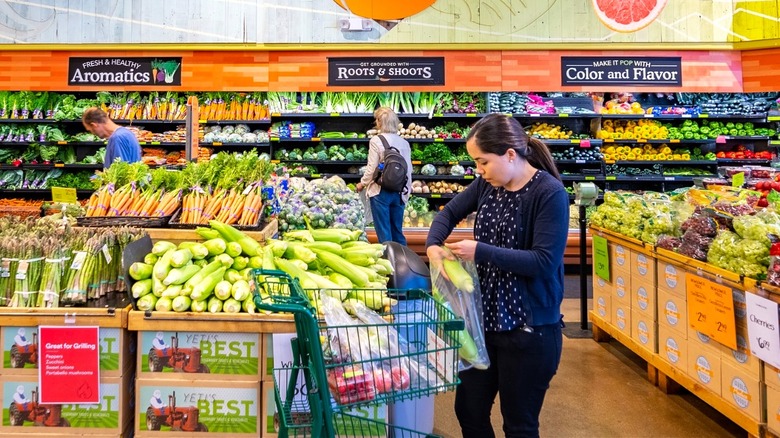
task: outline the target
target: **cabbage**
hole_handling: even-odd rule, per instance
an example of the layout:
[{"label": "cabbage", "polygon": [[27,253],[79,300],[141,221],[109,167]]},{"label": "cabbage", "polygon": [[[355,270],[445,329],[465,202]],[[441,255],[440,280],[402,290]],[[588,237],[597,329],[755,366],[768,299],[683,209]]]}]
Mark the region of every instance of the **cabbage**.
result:
[{"label": "cabbage", "polygon": [[461,176],[465,175],[465,170],[463,166],[459,165],[453,165],[450,170],[450,174],[454,176]]},{"label": "cabbage", "polygon": [[424,165],[421,171],[421,174],[429,176],[436,175],[436,168],[434,165],[430,164],[425,164],[427,165]]}]

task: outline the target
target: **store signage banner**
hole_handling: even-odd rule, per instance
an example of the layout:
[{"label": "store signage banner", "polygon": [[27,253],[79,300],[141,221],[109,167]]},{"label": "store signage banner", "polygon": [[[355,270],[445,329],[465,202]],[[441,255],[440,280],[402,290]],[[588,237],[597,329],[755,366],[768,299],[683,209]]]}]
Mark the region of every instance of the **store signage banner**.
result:
[{"label": "store signage banner", "polygon": [[38,330],[39,372],[39,381],[40,385],[39,404],[81,404],[100,403],[99,354],[100,356],[99,331],[98,326],[40,326]]},{"label": "store signage banner", "polygon": [[780,327],[778,315],[778,304],[770,300],[746,291],[747,319],[747,324],[750,348],[752,354],[775,367],[780,368]]},{"label": "store signage banner", "polygon": [[93,85],[123,85],[164,86],[181,85],[181,57],[167,58],[137,58],[115,57],[70,57],[69,61],[68,74],[68,85],[78,86]]},{"label": "store signage banner", "polygon": [[569,57],[563,56],[561,60],[561,69],[562,85],[605,85],[636,86],[682,86],[682,62],[680,57]]},{"label": "store signage banner", "polygon": [[444,62],[444,57],[386,57],[374,58],[352,57],[341,57],[337,58],[328,58],[328,86],[390,86],[413,85],[429,86],[434,85],[444,85],[445,81]]}]

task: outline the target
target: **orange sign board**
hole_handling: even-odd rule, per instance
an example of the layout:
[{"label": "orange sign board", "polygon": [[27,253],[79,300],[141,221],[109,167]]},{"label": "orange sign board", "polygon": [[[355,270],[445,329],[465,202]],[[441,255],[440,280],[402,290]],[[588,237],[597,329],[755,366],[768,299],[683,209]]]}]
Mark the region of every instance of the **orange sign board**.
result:
[{"label": "orange sign board", "polygon": [[737,350],[733,296],[731,288],[695,275],[686,275],[686,285],[688,316],[688,321],[690,326],[701,333],[734,350]]}]

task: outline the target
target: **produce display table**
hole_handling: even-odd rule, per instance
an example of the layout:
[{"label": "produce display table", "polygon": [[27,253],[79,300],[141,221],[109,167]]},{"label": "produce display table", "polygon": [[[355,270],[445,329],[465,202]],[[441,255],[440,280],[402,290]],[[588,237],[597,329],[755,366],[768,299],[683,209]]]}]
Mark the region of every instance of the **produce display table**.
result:
[{"label": "produce display table", "polygon": [[[0,345],[4,357],[0,371],[0,386],[2,393],[3,418],[0,426],[0,434],[5,437],[51,436],[64,437],[131,437],[132,427],[131,398],[135,368],[135,342],[126,329],[130,307],[120,309],[108,308],[58,308],[52,309],[0,308]],[[69,327],[90,326],[99,326],[100,403],[96,405],[78,404],[52,405],[38,404],[37,397],[40,387],[36,359],[40,349],[38,342],[38,329],[40,325]],[[13,399],[20,388],[31,403],[21,407]]]},{"label": "produce display table", "polygon": [[[404,234],[407,240],[407,246],[426,261],[425,243],[428,235],[428,228],[404,228]],[[579,229],[570,229],[568,234],[567,243],[564,254],[564,263],[567,265],[574,265],[579,264],[580,251],[579,244]],[[454,242],[466,239],[473,239],[473,229],[469,228],[455,228],[447,242]],[[592,257],[591,246],[591,237],[589,233],[586,237],[588,251],[587,256],[587,263],[591,264]],[[373,228],[368,228],[367,233],[369,241],[373,243],[377,242],[376,234]]]},{"label": "produce display table", "polygon": [[[128,329],[137,334],[137,363],[135,429],[135,437],[154,437],[169,436],[171,430],[202,432],[215,436],[274,436],[274,404],[271,371],[273,361],[272,334],[296,332],[293,319],[285,315],[271,314],[207,314],[131,311],[128,320]],[[187,421],[170,420],[163,410],[154,406],[155,391],[159,391],[163,406],[187,413]]]},{"label": "produce display table", "polygon": [[[748,342],[745,292],[750,291],[780,302],[780,288],[769,287],[706,263],[686,257],[672,251],[664,250],[601,228],[591,227],[590,234],[607,239],[609,258],[609,281],[593,275],[594,306],[589,316],[592,323],[594,340],[601,342],[614,338],[646,361],[648,379],[668,394],[682,387],[688,390],[739,425],[751,436],[765,436],[780,433],[780,373],[751,354]],[[733,335],[734,348],[715,341],[694,328],[708,316],[697,303],[702,297],[711,300],[720,297],[726,308],[733,309],[727,314],[718,315]],[[703,295],[697,284],[710,286]]]}]

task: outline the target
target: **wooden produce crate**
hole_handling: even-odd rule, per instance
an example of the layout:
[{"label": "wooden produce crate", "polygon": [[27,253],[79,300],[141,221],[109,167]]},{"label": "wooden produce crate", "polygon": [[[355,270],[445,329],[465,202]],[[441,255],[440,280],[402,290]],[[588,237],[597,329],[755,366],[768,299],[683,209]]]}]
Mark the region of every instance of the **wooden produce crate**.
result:
[{"label": "wooden produce crate", "polygon": [[[85,308],[56,308],[48,309],[26,308],[0,308],[0,349],[3,353],[3,360],[0,364],[0,376],[19,375],[38,376],[37,347],[37,333],[39,325],[66,326],[99,326],[100,362],[100,377],[118,377],[133,374],[135,361],[135,341],[126,329],[130,306],[121,309]],[[24,340],[20,340],[19,336],[23,336]],[[20,347],[19,342],[24,342]]]},{"label": "wooden produce crate", "polygon": [[232,333],[259,333],[296,332],[292,315],[278,314],[219,313],[213,314],[209,313],[138,311],[129,311],[128,320],[128,329],[132,331],[209,332]]},{"label": "wooden produce crate", "polygon": [[[128,437],[132,435],[133,406],[132,402],[133,384],[133,376],[129,374],[122,377],[101,377],[100,382],[100,404],[76,404],[48,405],[50,425],[36,425],[22,414],[16,414],[13,421],[24,423],[13,426],[10,411],[14,405],[13,396],[20,387],[25,392],[26,398],[31,399],[31,392],[39,388],[37,376],[0,376],[0,393],[2,397],[3,415],[0,425],[0,433],[4,438],[10,436],[29,437],[46,436],[70,438],[89,436],[90,437]],[[46,424],[46,419],[39,419]],[[59,416],[58,422],[53,420]]]},{"label": "wooden produce crate", "polygon": [[[249,437],[261,436],[262,403],[261,386],[257,381],[233,381],[229,383],[198,378],[189,380],[174,380],[138,378],[136,382],[135,422],[135,437],[141,438],[152,437],[184,436]],[[181,416],[171,416],[166,413],[175,406],[176,411],[185,414]],[[177,429],[185,433],[171,432]]]}]

